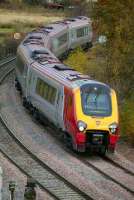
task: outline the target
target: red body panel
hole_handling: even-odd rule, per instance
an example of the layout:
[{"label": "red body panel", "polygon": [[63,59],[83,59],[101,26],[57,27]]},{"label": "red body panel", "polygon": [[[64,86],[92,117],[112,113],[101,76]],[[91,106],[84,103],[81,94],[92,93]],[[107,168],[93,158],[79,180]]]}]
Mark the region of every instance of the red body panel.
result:
[{"label": "red body panel", "polygon": [[75,135],[76,127],[76,122],[75,113],[74,102],[72,90],[68,89],[70,88],[65,87],[64,90],[65,97],[64,102],[64,121],[65,127],[67,132],[72,134],[72,136]]},{"label": "red body panel", "polygon": [[64,92],[65,96],[64,103],[65,104],[64,107],[64,122],[67,134],[68,132],[71,137],[72,137],[73,145],[76,150],[82,149],[82,147],[85,151],[86,139],[86,135],[83,133],[79,132],[77,125],[76,113],[75,109],[75,105],[73,91],[66,87],[65,86]]}]

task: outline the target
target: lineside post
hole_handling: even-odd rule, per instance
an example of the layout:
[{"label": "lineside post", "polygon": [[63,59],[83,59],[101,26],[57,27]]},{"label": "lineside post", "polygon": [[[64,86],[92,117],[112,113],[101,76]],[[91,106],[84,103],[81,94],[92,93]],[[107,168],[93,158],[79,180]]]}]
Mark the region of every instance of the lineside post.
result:
[{"label": "lineside post", "polygon": [[3,177],[2,179],[3,173],[3,171],[1,167],[0,168],[0,200],[2,200],[2,183]]},{"label": "lineside post", "polygon": [[36,185],[35,181],[31,178],[28,178],[27,181],[27,185],[25,186],[24,199],[25,200],[36,200],[36,193],[35,189]]},{"label": "lineside post", "polygon": [[16,186],[14,181],[10,181],[9,184],[9,191],[11,192],[10,199],[13,200],[15,199],[14,195],[15,187]]}]

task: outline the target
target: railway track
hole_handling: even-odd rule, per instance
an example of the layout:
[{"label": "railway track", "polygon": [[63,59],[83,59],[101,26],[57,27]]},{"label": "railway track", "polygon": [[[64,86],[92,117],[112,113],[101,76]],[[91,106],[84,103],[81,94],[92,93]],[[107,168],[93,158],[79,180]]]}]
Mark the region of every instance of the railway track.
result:
[{"label": "railway track", "polygon": [[[65,184],[68,185],[68,181],[67,181],[62,177],[61,177],[50,168],[47,166],[33,154],[31,155],[29,160],[29,158],[25,162],[26,156],[26,154],[31,154],[31,151],[26,148],[22,143],[15,138],[13,139],[14,135],[6,126],[8,134],[8,136],[5,140],[5,141],[9,141],[11,142],[7,142],[10,143],[14,142],[14,144],[9,146],[6,146],[7,144],[2,145],[2,148],[0,144],[0,147],[5,155],[5,151],[7,157],[21,170],[28,176],[29,176],[35,179],[38,185],[43,189],[49,192],[54,198],[54,199],[93,199],[93,198],[84,193],[77,188],[73,185],[69,183],[69,187],[72,195],[72,191],[76,193],[74,196],[65,197],[65,194],[69,193],[65,191],[61,193],[63,185]],[[129,179],[133,178],[134,175],[132,167],[125,164],[122,165],[115,157],[111,157],[109,156],[104,158],[96,157],[98,159],[89,159],[89,158],[74,154],[70,150],[66,149],[63,144],[59,142],[57,142],[61,144],[62,148],[63,148],[70,154],[75,157],[88,167],[92,168],[107,179],[115,183],[124,189],[131,194],[134,195],[134,189],[132,184],[131,186],[131,182],[130,180],[130,185],[127,181],[127,175],[132,177]],[[11,146],[15,147],[13,146],[17,145],[19,146],[15,148],[20,148],[21,152],[23,148],[24,154],[20,153],[23,155],[24,161],[16,159],[14,161],[14,155],[18,155],[16,154],[18,153],[14,152],[14,148],[8,152],[7,151],[6,153],[6,149],[10,149],[10,147]],[[31,163],[29,169],[31,169],[31,165],[36,167],[33,169],[34,173],[32,175],[31,171],[27,170],[27,164]],[[121,178],[121,180],[117,173],[121,170],[121,176],[122,176],[124,173],[126,177],[125,181]],[[59,183],[57,189],[55,184],[50,181],[51,180],[55,181],[56,179],[56,185],[57,183],[57,178],[59,178],[61,182]],[[49,173],[54,176],[54,180],[51,176],[50,180],[46,179],[49,175],[44,176],[42,174],[46,174]],[[54,192],[53,189],[49,188],[48,182],[51,186],[54,185]],[[54,135],[54,131],[49,128],[49,132],[52,132],[52,135]],[[58,193],[60,187],[60,196],[57,195],[57,191]],[[4,130],[5,127],[2,121],[1,127],[2,125]],[[43,173],[45,168],[47,168],[47,172]],[[112,173],[115,169],[116,170],[116,174]],[[112,170],[114,167],[114,170],[110,172],[108,169]],[[80,196],[78,197],[75,198],[75,195],[76,195]],[[13,151],[13,155],[9,154]],[[57,139],[57,135],[55,135],[56,140]],[[44,184],[44,180],[45,178],[46,182]],[[41,174],[39,174],[38,174],[40,170]],[[24,163],[26,163],[25,167]],[[10,140],[13,140],[12,142]]]},{"label": "railway track", "polygon": [[[60,143],[60,144],[65,150],[66,151],[75,157],[88,167],[89,167],[96,171],[107,179],[110,180],[123,188],[134,196],[134,169],[132,164],[128,162],[129,163],[124,162],[122,163],[119,158],[119,155],[116,156],[116,154],[112,156],[108,155],[104,157],[99,157],[101,156],[96,155],[92,157],[91,155],[91,157],[86,154],[79,155],[70,150]],[[54,134],[53,130],[49,130],[51,129],[48,130],[52,132],[52,135],[55,135],[56,140],[57,139],[57,135]]]},{"label": "railway track", "polygon": [[134,184],[134,178],[131,173],[127,172],[129,171],[125,169],[123,169],[119,166],[114,166],[112,162],[107,162],[107,160],[105,157],[104,159],[96,156],[96,157],[90,159],[88,158],[85,159],[81,158],[80,160],[86,165],[93,168],[93,169],[97,171],[105,177],[110,180],[117,184],[133,195],[134,195],[134,187],[133,182]]},{"label": "railway track", "polygon": [[[63,148],[72,155],[74,156],[87,166],[93,169],[103,175],[105,178],[110,180],[117,184],[133,195],[134,195],[134,168],[133,168],[134,166],[129,163],[121,163],[121,161],[119,160],[117,160],[116,156],[117,155],[113,156],[108,155],[104,157],[97,156],[99,155],[91,156],[87,155],[87,153],[85,154],[79,155],[69,150],[69,149],[62,145],[62,149]],[[120,156],[117,153],[118,157]],[[129,179],[130,177],[130,181]]]},{"label": "railway track", "polygon": [[[94,199],[73,185],[49,167],[37,157],[15,137],[11,130],[7,127],[6,126],[3,121],[1,117],[0,119],[0,125],[2,132],[1,130],[0,139],[0,151],[15,165],[26,175],[29,177],[32,177],[41,188],[46,191],[55,199],[61,200],[63,199],[70,200],[68,199],[78,200],[78,199],[82,200],[86,199],[90,200]],[[13,58],[1,64],[0,65],[0,83],[2,83],[5,78],[14,70],[14,66],[15,58]]]},{"label": "railway track", "polygon": [[5,60],[0,62],[0,84],[3,82],[6,77],[7,75],[8,77],[8,73],[9,74],[14,70],[15,58],[17,57],[15,57],[7,59],[7,61]]}]

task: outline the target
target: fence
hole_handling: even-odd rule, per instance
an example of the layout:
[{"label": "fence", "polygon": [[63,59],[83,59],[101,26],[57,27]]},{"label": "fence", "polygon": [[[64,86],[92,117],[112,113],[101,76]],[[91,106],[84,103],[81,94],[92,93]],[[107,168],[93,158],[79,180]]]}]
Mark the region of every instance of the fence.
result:
[{"label": "fence", "polygon": [[0,45],[0,60],[1,60],[8,57],[16,54],[17,46],[18,46],[18,42],[17,42],[14,40],[8,40],[4,45]]}]

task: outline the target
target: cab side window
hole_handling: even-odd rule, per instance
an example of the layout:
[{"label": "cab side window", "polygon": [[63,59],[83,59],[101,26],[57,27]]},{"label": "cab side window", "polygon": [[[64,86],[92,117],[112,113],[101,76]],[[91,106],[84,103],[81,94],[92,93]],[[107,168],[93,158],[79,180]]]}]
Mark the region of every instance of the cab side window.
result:
[{"label": "cab side window", "polygon": [[58,38],[59,43],[59,47],[66,43],[68,38],[67,35],[67,33],[64,34]]},{"label": "cab side window", "polygon": [[59,48],[66,43],[67,43],[68,39],[68,34],[66,33],[57,38],[53,39],[52,46],[52,50],[57,50],[55,49]]},{"label": "cab side window", "polygon": [[58,39],[56,37],[54,40],[53,38],[52,45],[52,50],[56,50],[58,47]]},{"label": "cab side window", "polygon": [[56,97],[57,89],[47,83],[43,80],[39,78],[37,80],[36,89],[36,93],[41,97],[50,103],[53,104],[55,103]]}]

